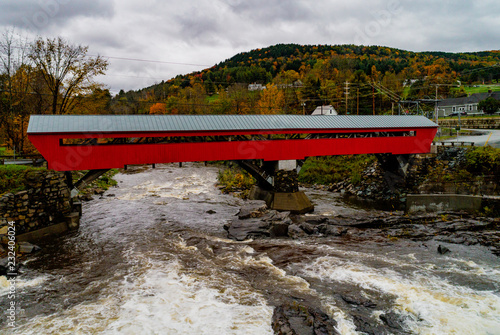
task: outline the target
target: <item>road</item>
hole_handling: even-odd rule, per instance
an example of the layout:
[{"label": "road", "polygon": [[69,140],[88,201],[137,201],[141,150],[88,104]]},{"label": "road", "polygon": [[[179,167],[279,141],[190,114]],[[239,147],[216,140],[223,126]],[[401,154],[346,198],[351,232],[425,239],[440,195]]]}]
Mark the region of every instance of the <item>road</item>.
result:
[{"label": "road", "polygon": [[487,140],[489,145],[496,148],[500,148],[500,130],[484,130],[470,129],[466,129],[477,133],[481,135],[465,136],[459,136],[457,141],[474,142],[476,146],[484,146]]}]

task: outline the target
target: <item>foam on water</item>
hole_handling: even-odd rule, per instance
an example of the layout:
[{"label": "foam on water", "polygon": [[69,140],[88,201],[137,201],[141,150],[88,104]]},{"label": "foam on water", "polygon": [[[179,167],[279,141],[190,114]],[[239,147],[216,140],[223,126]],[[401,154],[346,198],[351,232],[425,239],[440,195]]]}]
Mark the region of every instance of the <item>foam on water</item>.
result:
[{"label": "foam on water", "polygon": [[478,277],[486,277],[490,281],[500,284],[500,264],[496,267],[489,267],[482,264],[479,264],[471,260],[458,259],[457,263],[453,263],[448,266],[444,271],[451,273],[456,273],[466,275],[472,274]]},{"label": "foam on water", "polygon": [[120,191],[117,192],[117,197],[122,200],[139,200],[148,197],[153,196],[161,198],[167,198],[186,199],[193,195],[198,195],[211,192],[214,188],[213,184],[207,183],[207,176],[211,173],[200,169],[193,171],[189,174],[184,173],[187,169],[176,169],[173,165],[161,164],[158,169],[151,170],[147,170],[139,174],[127,175],[118,175],[114,178],[120,183],[133,179],[136,185],[127,188],[124,192]]},{"label": "foam on water", "polygon": [[465,287],[451,284],[446,281],[427,272],[416,272],[411,275],[402,275],[395,271],[388,269],[376,269],[357,263],[330,257],[321,257],[311,264],[305,266],[302,273],[312,277],[358,285],[366,289],[371,289],[396,296],[396,312],[407,316],[407,326],[413,332],[420,334],[497,334],[500,327],[500,297],[497,293],[489,291],[478,291]]},{"label": "foam on water", "polygon": [[271,321],[273,310],[258,293],[246,292],[247,296],[253,303],[248,305],[240,304],[232,295],[216,289],[206,287],[202,281],[182,273],[181,267],[177,262],[161,263],[150,262],[146,271],[136,277],[132,275],[124,279],[113,291],[94,302],[80,304],[58,314],[35,318],[15,331],[16,334],[86,334],[90,333],[115,334],[272,334]]},{"label": "foam on water", "polygon": [[157,333],[172,334],[271,334],[270,321],[273,311],[258,294],[252,293],[255,303],[251,305],[241,305],[232,296],[220,291],[206,287],[197,279],[180,273],[179,264],[173,263],[168,265],[168,271],[162,271],[157,267],[164,268],[164,264],[154,265],[143,275],[131,283],[125,282],[122,299],[123,303],[117,320],[109,324],[104,334],[138,334],[138,325],[144,326],[140,334],[153,334]]},{"label": "foam on water", "polygon": [[[20,291],[26,288],[39,286],[51,278],[50,276],[46,275],[42,275],[32,279],[23,278],[22,276],[16,277],[15,282],[15,286],[18,295]],[[5,276],[0,276],[0,296],[6,295],[9,291],[10,283]]]}]

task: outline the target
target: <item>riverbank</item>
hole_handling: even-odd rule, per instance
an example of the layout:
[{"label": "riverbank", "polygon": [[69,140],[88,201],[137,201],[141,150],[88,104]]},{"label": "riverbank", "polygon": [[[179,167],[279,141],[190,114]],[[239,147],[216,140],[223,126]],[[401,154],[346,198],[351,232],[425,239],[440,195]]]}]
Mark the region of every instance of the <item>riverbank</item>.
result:
[{"label": "riverbank", "polygon": [[[71,199],[65,175],[62,173],[41,168],[19,165],[1,165],[0,170],[0,276],[10,273],[17,273],[22,263],[28,259],[29,255],[40,250],[38,246],[31,244],[52,236],[60,236],[70,231],[74,231],[78,229],[81,212],[81,204],[76,204],[75,199]],[[119,171],[115,169],[110,171],[98,180],[84,187],[79,196],[83,200],[91,200],[94,194],[103,194],[108,188],[117,184],[113,177]],[[77,180],[84,172],[77,172],[72,175]]]},{"label": "riverbank", "polygon": [[[469,148],[452,147],[444,148],[436,155],[418,155],[411,160],[405,177],[398,176],[383,170],[378,162],[374,162],[363,171],[361,181],[357,183],[353,183],[347,179],[338,183],[320,186],[334,192],[340,192],[353,201],[358,201],[372,202],[388,209],[405,209],[406,194],[451,194],[484,195],[498,196],[500,192],[500,149],[488,147],[475,147]],[[488,215],[494,217],[499,215],[499,208],[483,208],[476,214],[480,215]]]},{"label": "riverbank", "polygon": [[[407,194],[444,194],[489,195],[496,196],[500,195],[500,149],[489,147],[442,147],[437,154],[415,155],[410,159],[406,175],[403,176],[384,170],[374,155],[313,157],[306,160],[299,174],[300,186],[326,190],[342,194],[346,200],[354,205],[367,206],[387,210],[405,210]],[[237,168],[223,169],[219,172],[218,184],[222,192],[246,198],[249,189],[255,182],[249,175]],[[488,206],[479,210],[477,214],[494,217],[500,215],[500,208],[492,208]]]}]

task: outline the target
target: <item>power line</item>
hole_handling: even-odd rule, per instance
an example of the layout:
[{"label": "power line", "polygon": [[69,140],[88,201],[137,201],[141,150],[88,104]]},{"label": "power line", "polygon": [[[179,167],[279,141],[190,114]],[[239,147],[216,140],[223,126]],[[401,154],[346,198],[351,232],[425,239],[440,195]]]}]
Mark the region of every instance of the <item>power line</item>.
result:
[{"label": "power line", "polygon": [[[137,58],[124,57],[110,56],[95,54],[87,54],[83,56],[86,57],[102,57],[104,58],[113,59],[131,61],[145,62],[156,63],[166,64],[177,65],[193,66],[204,67],[211,67],[215,65],[188,63],[178,62],[166,61],[152,60]],[[11,48],[18,49],[25,49],[24,47],[16,46],[11,46]],[[0,50],[0,53],[5,54],[7,54],[2,50]]]},{"label": "power line", "polygon": [[110,59],[114,59],[130,61],[148,62],[153,63],[169,64],[176,65],[194,66],[205,67],[210,67],[214,65],[198,64],[190,63],[174,62],[168,61],[150,60],[137,58],[119,57],[114,56],[96,55],[89,54],[87,57],[101,57]]}]

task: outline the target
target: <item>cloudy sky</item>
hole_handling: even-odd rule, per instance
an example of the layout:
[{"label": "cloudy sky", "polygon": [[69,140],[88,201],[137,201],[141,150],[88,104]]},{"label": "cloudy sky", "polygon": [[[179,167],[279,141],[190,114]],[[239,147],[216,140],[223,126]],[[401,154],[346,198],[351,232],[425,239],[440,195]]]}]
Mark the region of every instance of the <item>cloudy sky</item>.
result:
[{"label": "cloudy sky", "polygon": [[165,0],[0,0],[0,27],[2,31],[14,27],[16,32],[33,37],[37,36],[50,37],[62,36],[73,44],[88,45],[91,54],[109,57],[110,66],[105,77],[99,78],[114,94],[121,90],[139,89],[176,76],[209,67],[231,57],[237,53],[280,43],[321,44],[351,44],[380,45],[415,51],[475,51],[500,49],[500,1],[496,0],[385,0]]}]

